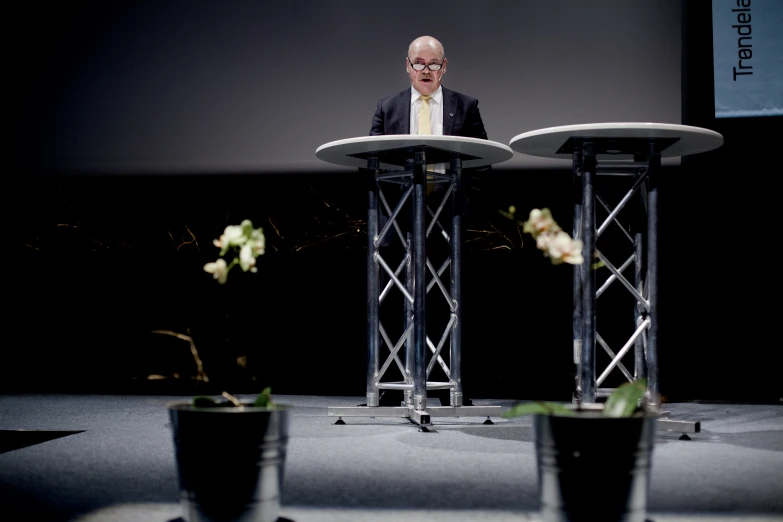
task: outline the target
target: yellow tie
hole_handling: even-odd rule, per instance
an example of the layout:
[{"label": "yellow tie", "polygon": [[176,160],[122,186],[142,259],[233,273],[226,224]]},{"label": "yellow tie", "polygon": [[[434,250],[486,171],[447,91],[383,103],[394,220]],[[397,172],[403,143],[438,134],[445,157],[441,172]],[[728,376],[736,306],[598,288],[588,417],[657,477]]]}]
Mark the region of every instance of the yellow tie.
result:
[{"label": "yellow tie", "polygon": [[427,95],[421,95],[422,104],[420,109],[419,118],[419,135],[431,135],[430,108],[429,100],[431,97]]},{"label": "yellow tie", "polygon": [[[419,135],[432,135],[431,128],[430,105],[429,101],[432,96],[426,95],[421,95],[422,104],[420,109],[419,118]],[[434,183],[430,181],[426,185],[426,194],[429,195],[434,188]],[[433,171],[432,167],[428,167],[426,171]],[[432,179],[430,175],[427,179]]]}]

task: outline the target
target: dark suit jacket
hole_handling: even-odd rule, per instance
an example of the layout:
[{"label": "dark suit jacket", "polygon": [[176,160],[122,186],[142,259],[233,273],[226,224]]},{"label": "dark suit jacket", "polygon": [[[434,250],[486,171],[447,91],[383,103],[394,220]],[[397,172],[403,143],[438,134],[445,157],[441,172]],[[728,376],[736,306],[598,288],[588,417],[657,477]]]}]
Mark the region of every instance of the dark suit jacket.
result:
[{"label": "dark suit jacket", "polygon": [[[478,108],[478,100],[473,98],[442,87],[443,93],[443,134],[448,135],[488,139]],[[373,117],[370,135],[410,134],[410,121],[411,89],[409,88],[400,93],[383,99],[378,102],[375,113]]]},{"label": "dark suit jacket", "polygon": [[[478,99],[442,87],[443,93],[443,135],[449,135],[485,139],[489,139],[478,108]],[[381,135],[410,134],[410,119],[411,91],[410,87],[404,91],[380,100],[377,105],[370,132],[370,136]],[[466,206],[470,199],[476,199],[477,193],[486,189],[491,166],[463,170],[467,179]]]}]

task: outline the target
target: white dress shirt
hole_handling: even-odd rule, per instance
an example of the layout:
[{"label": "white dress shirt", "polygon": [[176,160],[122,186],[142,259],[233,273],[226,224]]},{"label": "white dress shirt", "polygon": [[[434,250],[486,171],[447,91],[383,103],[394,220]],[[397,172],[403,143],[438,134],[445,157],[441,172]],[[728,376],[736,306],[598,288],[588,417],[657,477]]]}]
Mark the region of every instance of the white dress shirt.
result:
[{"label": "white dress shirt", "polygon": [[[430,95],[431,131],[431,135],[443,135],[443,97],[442,86],[439,86],[437,90]],[[411,134],[418,135],[418,120],[422,104],[421,95],[415,88],[411,87],[411,100],[410,123]]]},{"label": "white dress shirt", "polygon": [[[439,86],[437,90],[430,95],[431,135],[443,135],[443,97],[442,86]],[[410,123],[411,134],[418,135],[418,127],[419,115],[422,104],[421,95],[415,88],[411,87],[411,100]],[[445,163],[431,164],[428,170],[435,172],[445,173],[448,167]]]}]

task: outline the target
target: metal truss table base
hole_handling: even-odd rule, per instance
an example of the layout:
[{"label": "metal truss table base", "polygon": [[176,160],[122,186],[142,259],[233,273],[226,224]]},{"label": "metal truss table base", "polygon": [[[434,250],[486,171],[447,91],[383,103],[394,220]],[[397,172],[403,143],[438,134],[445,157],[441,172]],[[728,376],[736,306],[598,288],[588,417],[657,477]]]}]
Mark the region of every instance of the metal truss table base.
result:
[{"label": "metal truss table base", "polygon": [[657,431],[677,432],[682,434],[680,439],[685,440],[690,440],[689,433],[699,433],[701,430],[700,421],[678,420],[673,420],[668,418],[670,412],[666,411],[662,411],[657,422]]},{"label": "metal truss table base", "polygon": [[[462,170],[488,166],[512,158],[513,152],[508,146],[482,139],[447,135],[439,136],[390,135],[386,136],[367,136],[328,143],[318,148],[316,154],[320,159],[345,166],[356,167],[365,170],[367,187],[367,329],[366,405],[344,408],[329,408],[328,415],[340,418],[337,423],[344,424],[342,417],[357,416],[376,417],[380,416],[408,418],[422,427],[430,426],[432,417],[500,414],[500,407],[465,406],[461,368],[462,350],[462,322],[461,255],[466,182],[471,173]],[[427,391],[449,389],[449,407],[431,407],[427,405]],[[403,390],[405,398],[398,407],[380,406],[381,390]],[[427,313],[435,303],[440,313]]]},{"label": "metal truss table base", "polygon": [[339,418],[337,423],[343,424],[342,417],[390,417],[407,418],[421,426],[432,426],[431,417],[472,417],[479,416],[488,417],[484,424],[493,424],[489,418],[493,416],[499,416],[501,412],[501,406],[450,406],[428,407],[420,411],[411,406],[357,406],[355,407],[328,407],[328,416]]}]

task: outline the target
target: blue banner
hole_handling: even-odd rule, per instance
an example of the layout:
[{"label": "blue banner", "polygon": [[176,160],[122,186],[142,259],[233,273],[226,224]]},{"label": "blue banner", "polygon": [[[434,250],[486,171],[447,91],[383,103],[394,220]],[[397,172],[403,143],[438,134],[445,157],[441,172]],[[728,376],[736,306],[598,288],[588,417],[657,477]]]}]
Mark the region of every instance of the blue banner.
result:
[{"label": "blue banner", "polygon": [[774,116],[783,115],[783,0],[712,0],[713,56],[714,68],[715,118]]}]

